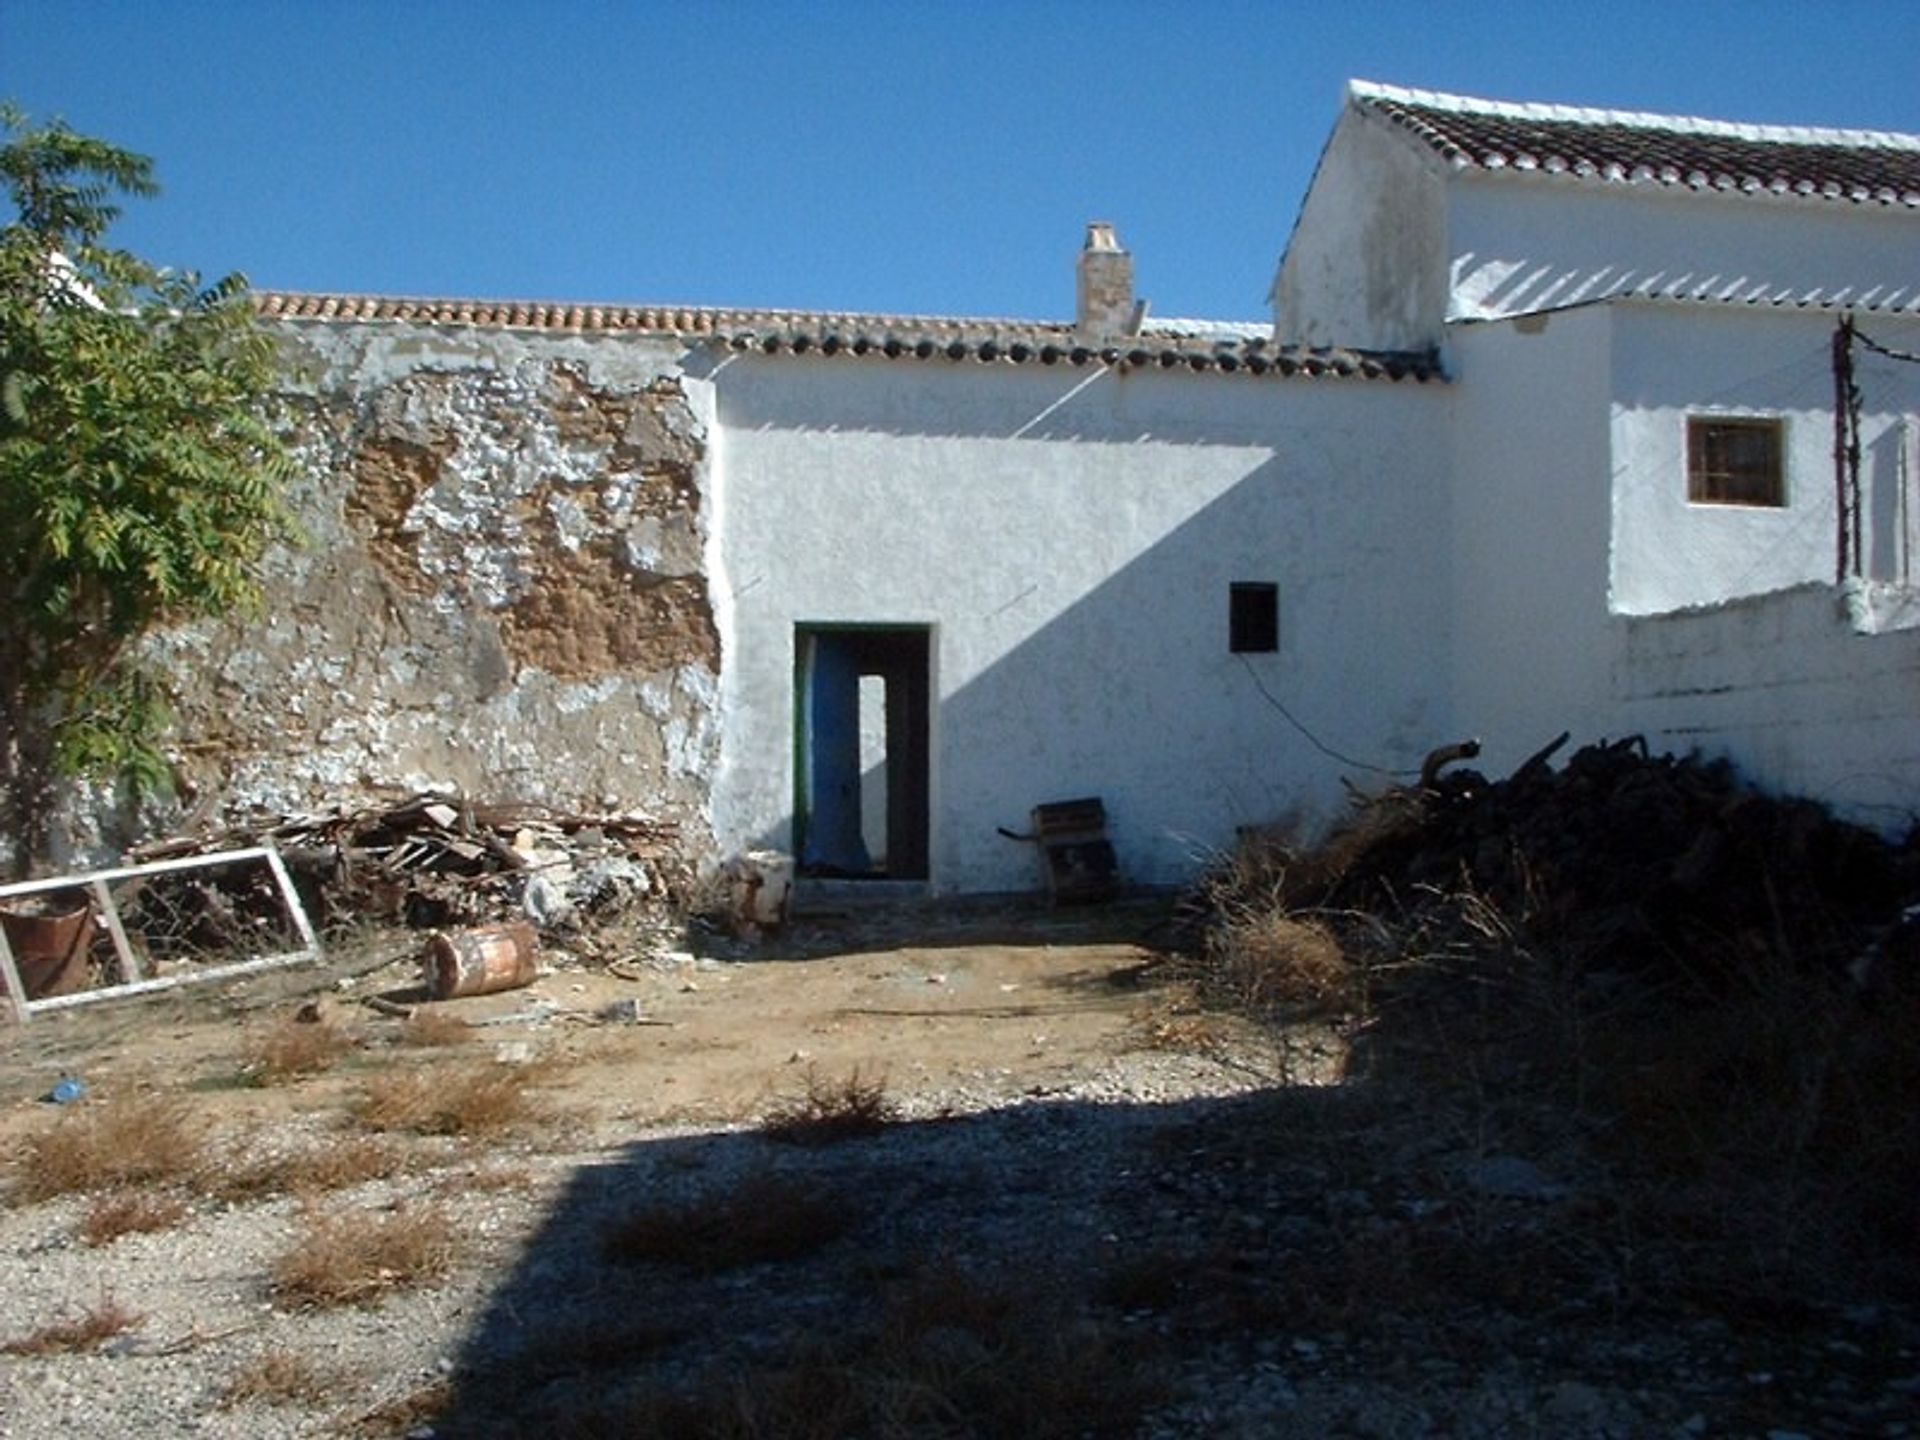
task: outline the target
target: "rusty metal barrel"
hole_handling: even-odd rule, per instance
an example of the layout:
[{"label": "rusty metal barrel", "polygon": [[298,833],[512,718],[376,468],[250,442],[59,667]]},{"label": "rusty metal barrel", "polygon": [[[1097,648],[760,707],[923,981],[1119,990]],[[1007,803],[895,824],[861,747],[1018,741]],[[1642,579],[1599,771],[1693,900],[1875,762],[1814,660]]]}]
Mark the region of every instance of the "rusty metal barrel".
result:
[{"label": "rusty metal barrel", "polygon": [[28,1000],[70,994],[86,988],[89,977],[88,956],[96,928],[91,907],[85,904],[63,909],[51,901],[31,900],[0,907],[0,921]]},{"label": "rusty metal barrel", "polygon": [[431,999],[438,1000],[481,995],[527,986],[538,976],[535,960],[537,940],[533,927],[523,921],[434,934],[423,957],[423,982]]}]

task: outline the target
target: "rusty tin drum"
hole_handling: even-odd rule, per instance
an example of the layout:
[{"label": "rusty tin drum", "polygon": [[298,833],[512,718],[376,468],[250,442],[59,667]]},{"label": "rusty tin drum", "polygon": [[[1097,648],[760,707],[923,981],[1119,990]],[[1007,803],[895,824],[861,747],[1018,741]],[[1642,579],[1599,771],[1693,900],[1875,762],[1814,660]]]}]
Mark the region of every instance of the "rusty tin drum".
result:
[{"label": "rusty tin drum", "polygon": [[533,927],[523,921],[435,934],[429,943],[423,959],[423,981],[430,997],[436,1000],[482,995],[525,986],[537,977],[535,958],[537,942]]}]

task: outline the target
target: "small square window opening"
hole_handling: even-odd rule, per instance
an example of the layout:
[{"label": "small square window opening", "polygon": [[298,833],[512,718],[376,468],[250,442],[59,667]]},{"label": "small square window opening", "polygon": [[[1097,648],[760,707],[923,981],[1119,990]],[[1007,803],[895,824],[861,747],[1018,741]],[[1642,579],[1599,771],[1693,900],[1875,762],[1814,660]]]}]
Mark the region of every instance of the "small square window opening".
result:
[{"label": "small square window opening", "polygon": [[1690,503],[1782,508],[1786,502],[1783,467],[1782,421],[1775,418],[1709,418],[1696,416],[1688,418],[1688,499]]},{"label": "small square window opening", "polygon": [[1278,584],[1258,582],[1235,582],[1230,585],[1229,643],[1231,653],[1269,653],[1278,651]]}]

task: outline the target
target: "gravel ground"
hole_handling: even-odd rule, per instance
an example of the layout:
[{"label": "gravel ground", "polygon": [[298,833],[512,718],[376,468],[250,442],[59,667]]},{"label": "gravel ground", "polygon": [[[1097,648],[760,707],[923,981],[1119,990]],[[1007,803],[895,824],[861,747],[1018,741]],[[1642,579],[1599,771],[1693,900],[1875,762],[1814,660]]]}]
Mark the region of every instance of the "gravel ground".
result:
[{"label": "gravel ground", "polygon": [[[87,1353],[0,1356],[0,1437],[792,1433],[1372,1437],[1901,1436],[1920,1433],[1920,1325],[1911,1309],[1887,1300],[1675,1304],[1676,1285],[1642,1285],[1630,1247],[1610,1232],[1606,1177],[1577,1147],[1524,1155],[1491,1146],[1481,1117],[1425,1107],[1393,1085],[1277,1083],[1321,1078],[1246,1031],[1208,1029],[1194,1050],[1144,1044],[1137,1014],[1104,1045],[1040,1059],[1018,1049],[888,1086],[892,1123],[833,1144],[780,1144],[754,1123],[641,1123],[568,1109],[562,1086],[543,1125],[484,1143],[413,1139],[408,1173],[304,1199],[196,1200],[183,1224],[92,1248],[76,1239],[87,1197],[12,1203],[0,1221],[0,1342],[19,1342],[59,1320],[118,1304],[140,1321]],[[315,1212],[367,1223],[432,1207],[454,1245],[446,1278],[344,1308],[302,1308],[275,1294],[268,1277]],[[745,1399],[800,1376],[892,1389],[895,1420],[834,1429],[828,1400],[807,1429]],[[716,1237],[690,1220],[745,1194],[789,1220],[815,1206],[831,1223],[789,1255],[729,1264],[711,1259],[711,1247],[755,1230],[751,1205]],[[249,1131],[252,1148],[297,1152],[344,1144],[337,1112],[296,1106]],[[684,1246],[637,1262],[608,1251],[617,1226],[663,1215],[687,1224]],[[314,1393],[235,1399],[231,1388],[270,1357],[300,1357]],[[15,1137],[68,1120],[94,1101],[16,1113]],[[965,1402],[941,1411],[925,1395],[934,1374]],[[941,974],[961,974],[966,956],[947,950]]]}]

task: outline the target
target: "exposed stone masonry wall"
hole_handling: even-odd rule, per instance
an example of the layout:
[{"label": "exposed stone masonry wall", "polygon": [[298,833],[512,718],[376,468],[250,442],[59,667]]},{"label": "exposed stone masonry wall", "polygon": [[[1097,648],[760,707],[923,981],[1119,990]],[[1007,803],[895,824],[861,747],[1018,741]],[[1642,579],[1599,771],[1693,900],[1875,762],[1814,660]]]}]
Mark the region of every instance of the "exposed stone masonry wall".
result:
[{"label": "exposed stone masonry wall", "polygon": [[273,556],[264,614],[170,634],[159,645],[177,680],[184,799],[293,811],[398,787],[450,785],[479,798],[541,801],[574,808],[636,808],[681,822],[699,843],[719,744],[715,710],[720,659],[706,576],[708,393],[681,373],[677,346],[647,337],[568,337],[391,325],[284,323],[302,480],[294,498],[303,542]]}]

